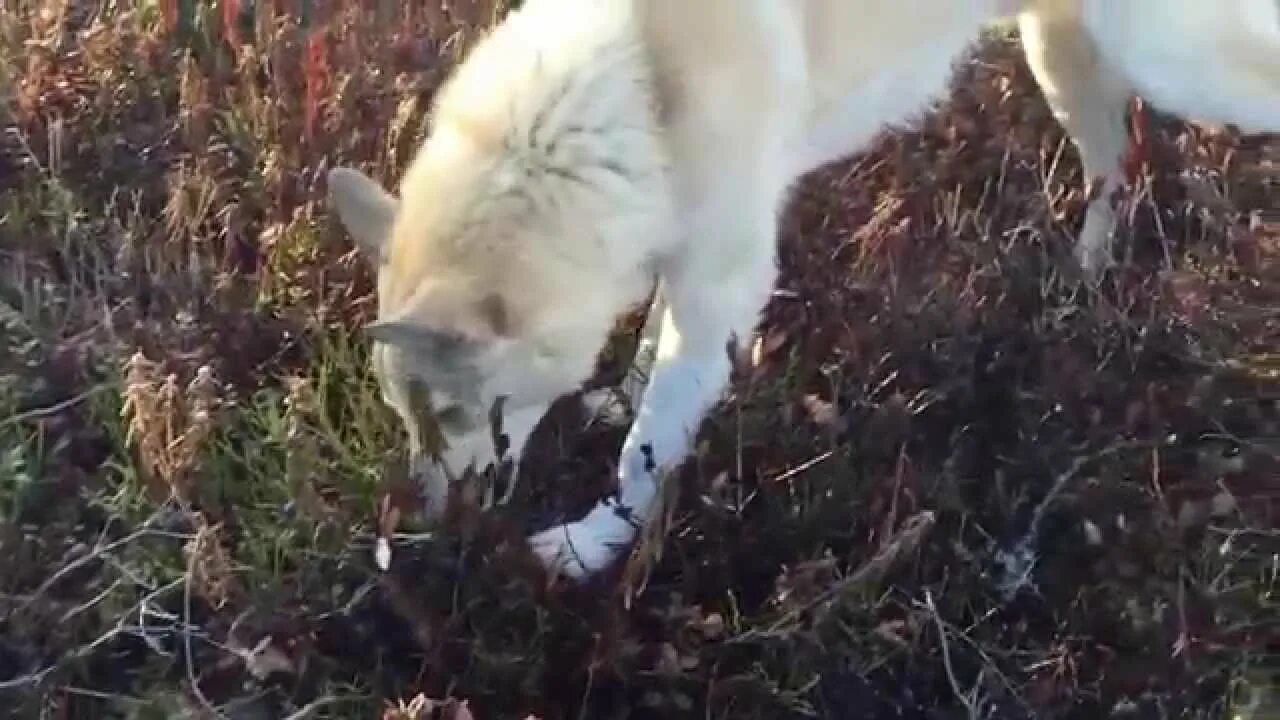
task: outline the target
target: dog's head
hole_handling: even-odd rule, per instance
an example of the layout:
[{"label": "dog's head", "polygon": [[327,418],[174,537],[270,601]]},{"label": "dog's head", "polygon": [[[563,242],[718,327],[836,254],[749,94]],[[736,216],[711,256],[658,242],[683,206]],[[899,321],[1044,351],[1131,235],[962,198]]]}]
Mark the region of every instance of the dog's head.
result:
[{"label": "dog's head", "polygon": [[358,171],[338,167],[327,177],[331,202],[362,254],[377,268],[378,316],[367,330],[374,343],[373,364],[385,398],[409,430],[413,464],[424,473],[429,501],[443,499],[444,476],[459,476],[469,467],[481,471],[496,459],[489,412],[500,399],[508,456],[517,461],[528,435],[553,400],[580,387],[594,370],[596,358],[619,315],[643,300],[652,289],[654,260],[675,237],[668,159],[655,120],[647,66],[624,3],[544,4],[512,14],[471,51],[433,100],[432,130],[407,169],[397,198]]},{"label": "dog's head", "polygon": [[[539,241],[539,228],[501,221],[501,213],[486,215],[488,222],[463,223],[400,201],[362,173],[339,167],[328,175],[331,203],[362,254],[377,268],[378,318],[365,328],[372,342],[372,365],[385,402],[394,409],[408,430],[412,471],[426,492],[429,515],[439,513],[446,499],[448,480],[504,459],[518,460],[526,439],[554,399],[579,387],[590,375],[622,297],[598,280],[580,275]],[[449,234],[455,231],[470,235],[464,239]],[[429,189],[420,183],[412,185],[418,191]]]}]

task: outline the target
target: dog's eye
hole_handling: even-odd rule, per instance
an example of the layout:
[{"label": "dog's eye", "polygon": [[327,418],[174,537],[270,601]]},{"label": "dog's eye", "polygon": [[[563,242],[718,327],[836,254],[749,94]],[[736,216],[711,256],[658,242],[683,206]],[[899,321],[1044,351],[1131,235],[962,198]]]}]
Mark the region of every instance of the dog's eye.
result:
[{"label": "dog's eye", "polygon": [[453,429],[465,429],[469,426],[468,416],[464,408],[459,405],[448,406],[435,412],[436,419],[441,426]]}]

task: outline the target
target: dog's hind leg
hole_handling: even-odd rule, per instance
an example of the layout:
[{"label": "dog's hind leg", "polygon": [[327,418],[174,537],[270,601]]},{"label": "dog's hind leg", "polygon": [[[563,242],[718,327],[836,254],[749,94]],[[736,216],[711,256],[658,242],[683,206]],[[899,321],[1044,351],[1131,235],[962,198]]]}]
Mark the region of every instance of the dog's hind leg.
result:
[{"label": "dog's hind leg", "polygon": [[1075,255],[1088,279],[1094,279],[1111,261],[1111,239],[1117,220],[1111,199],[1124,180],[1122,161],[1129,141],[1126,123],[1126,108],[1132,92],[1123,76],[1108,64],[1085,29],[1079,3],[1065,3],[1058,0],[1041,0],[1019,15],[1019,27],[1027,61],[1055,117],[1071,137],[1079,153],[1086,182],[1099,184],[1087,205],[1084,224],[1075,244]]}]

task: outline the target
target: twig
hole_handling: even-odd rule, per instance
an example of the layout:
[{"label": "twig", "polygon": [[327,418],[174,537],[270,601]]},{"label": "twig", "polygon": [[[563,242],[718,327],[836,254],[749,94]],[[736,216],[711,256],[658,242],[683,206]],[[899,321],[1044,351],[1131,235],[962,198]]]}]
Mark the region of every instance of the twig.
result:
[{"label": "twig", "polygon": [[1117,453],[1121,451],[1146,447],[1148,443],[1128,442],[1119,442],[1111,445],[1091,455],[1077,457],[1069,468],[1057,476],[1053,485],[1043,498],[1034,511],[1026,535],[1033,536],[1038,534],[1040,525],[1049,507],[1065,489],[1068,483],[1080,474],[1083,469],[1087,464]]},{"label": "twig", "polygon": [[205,541],[207,529],[202,526],[197,532],[192,541],[192,547],[184,580],[184,612],[182,633],[184,645],[186,672],[194,695],[200,702],[214,717],[225,720],[225,716],[218,710],[204,694],[199,686],[195,672],[192,645],[191,620],[191,596],[195,567],[200,555],[201,544]]},{"label": "twig", "polygon": [[120,619],[115,626],[94,640],[64,655],[55,662],[40,670],[0,682],[0,691],[41,685],[49,675],[72,663],[88,656],[98,648],[114,639],[128,630],[123,619],[130,616],[136,611],[144,607],[160,595],[176,588],[184,580],[180,578],[152,591],[142,598],[129,610],[121,614]]},{"label": "twig", "polygon": [[119,694],[115,692],[106,692],[69,685],[64,685],[58,688],[61,692],[71,695],[75,695],[109,701],[115,703],[127,704],[133,706],[143,706],[149,703],[145,700],[138,698]]},{"label": "twig", "polygon": [[835,455],[836,450],[829,450],[810,459],[782,473],[770,481],[772,483],[782,483],[803,473],[829,459]]},{"label": "twig", "polygon": [[56,415],[81,403],[102,391],[112,386],[101,384],[90,388],[72,397],[50,406],[30,409],[13,415],[0,421],[0,429],[15,425]]},{"label": "twig", "polygon": [[66,623],[76,616],[88,610],[103,600],[126,582],[124,579],[118,578],[93,597],[86,601],[69,610],[62,615],[59,621],[61,623]]},{"label": "twig", "polygon": [[934,622],[939,635],[940,648],[945,671],[954,693],[966,709],[968,717],[972,720],[977,720],[982,717],[982,711],[977,700],[978,683],[967,693],[963,692],[954,670],[946,628],[930,591],[926,589],[925,594],[925,606]]},{"label": "twig", "polygon": [[87,564],[94,561],[120,547],[146,536],[162,536],[182,539],[187,536],[175,533],[164,532],[144,527],[108,544],[95,547],[93,551],[65,565],[44,581],[16,610],[20,611],[25,610],[60,580],[70,573]]},{"label": "twig", "polygon": [[285,717],[284,720],[306,720],[317,711],[326,706],[335,704],[353,699],[349,697],[344,698],[330,695],[312,701],[303,706],[296,711]]},{"label": "twig", "polygon": [[[978,655],[986,665],[986,669],[999,680],[1009,694],[1022,708],[1030,716],[1035,716],[1032,708],[1006,674],[1002,672],[995,658],[975,640],[968,635],[968,630],[949,622],[937,615],[934,620],[940,621],[957,638],[961,640],[970,647],[972,651]],[[993,608],[984,614],[984,619],[995,613],[997,609]],[[982,620],[969,625],[969,630],[977,626]]]},{"label": "twig", "polygon": [[1037,559],[1036,545],[1041,525],[1050,507],[1062,493],[1070,482],[1078,476],[1087,464],[1124,450],[1148,447],[1148,443],[1128,442],[1118,442],[1090,455],[1078,456],[1068,469],[1058,475],[1050,489],[1036,506],[1026,531],[1010,550],[1000,549],[996,554],[996,562],[1004,566],[996,585],[1006,600],[1010,600],[1022,589],[1033,585],[1031,575],[1035,568]]},{"label": "twig", "polygon": [[[875,581],[882,576],[905,555],[915,551],[936,521],[934,513],[926,510],[918,513],[907,519],[893,537],[885,543],[881,550],[853,573],[822,594],[812,605],[822,604],[848,594],[861,587]],[[830,611],[830,605],[818,613],[817,622],[825,622]]]},{"label": "twig", "polygon": [[735,638],[734,642],[755,639],[772,635],[785,626],[796,621],[804,614],[825,605],[825,608],[815,613],[815,624],[825,623],[828,619],[831,608],[837,598],[843,596],[883,575],[902,556],[915,550],[935,522],[935,515],[930,511],[923,511],[907,519],[895,536],[884,545],[882,549],[854,572],[825,590],[803,606],[789,611],[763,631],[750,631]]}]

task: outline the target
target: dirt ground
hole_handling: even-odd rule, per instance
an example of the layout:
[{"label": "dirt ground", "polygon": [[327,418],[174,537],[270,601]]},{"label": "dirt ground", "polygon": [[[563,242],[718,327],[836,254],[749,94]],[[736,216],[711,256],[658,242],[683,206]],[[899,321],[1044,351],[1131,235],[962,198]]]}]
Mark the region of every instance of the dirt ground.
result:
[{"label": "dirt ground", "polygon": [[[1280,141],[1192,126],[1143,108],[1142,178],[1128,198],[1120,264],[1095,291],[1079,285],[1067,255],[1084,207],[1078,162],[1017,53],[1016,36],[994,36],[958,71],[953,95],[915,129],[887,134],[865,153],[817,173],[798,188],[780,239],[783,278],[761,324],[761,356],[704,426],[697,455],[682,471],[666,542],[583,588],[548,583],[520,547],[523,535],[589,507],[607,484],[624,431],[588,419],[566,402],[538,430],[514,504],[483,514],[460,504],[443,530],[424,534],[403,476],[400,429],[379,401],[359,327],[372,313],[372,279],[324,203],[323,173],[334,164],[357,164],[392,186],[423,131],[431,90],[500,8],[489,4],[125,3],[13,0],[0,14],[0,706],[19,718],[840,718],[1135,718],[1280,718],[1280,308]],[[391,572],[373,567],[372,541],[390,515],[400,514]],[[634,317],[601,356],[602,383],[626,367]]]}]

